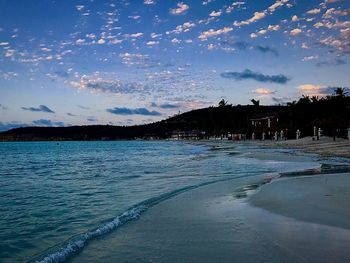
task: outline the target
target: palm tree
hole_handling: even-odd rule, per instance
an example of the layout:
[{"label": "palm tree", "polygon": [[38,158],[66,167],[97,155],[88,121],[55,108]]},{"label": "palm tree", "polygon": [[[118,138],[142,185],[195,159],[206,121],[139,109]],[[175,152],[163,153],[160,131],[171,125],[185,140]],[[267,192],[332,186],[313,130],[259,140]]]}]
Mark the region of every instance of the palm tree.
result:
[{"label": "palm tree", "polygon": [[341,98],[346,97],[344,96],[348,93],[346,91],[345,93],[345,88],[344,88],[339,87],[335,88],[334,92],[336,97],[340,97]]},{"label": "palm tree", "polygon": [[223,98],[218,104],[219,107],[222,107],[227,106],[227,100],[226,102]]},{"label": "palm tree", "polygon": [[260,100],[251,99],[251,103],[252,102],[254,106],[259,106],[260,104]]}]

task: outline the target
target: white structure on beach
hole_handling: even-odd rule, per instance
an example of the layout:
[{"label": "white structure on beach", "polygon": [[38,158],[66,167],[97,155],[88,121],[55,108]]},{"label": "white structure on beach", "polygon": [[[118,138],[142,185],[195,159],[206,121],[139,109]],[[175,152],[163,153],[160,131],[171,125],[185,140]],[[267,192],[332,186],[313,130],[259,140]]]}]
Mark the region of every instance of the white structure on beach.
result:
[{"label": "white structure on beach", "polygon": [[321,128],[319,128],[318,131],[318,138],[321,138],[322,132]]},{"label": "white structure on beach", "polygon": [[299,140],[301,135],[301,133],[299,129],[296,131],[296,140]]},{"label": "white structure on beach", "polygon": [[315,125],[313,128],[313,139],[316,139],[317,133],[317,128]]}]

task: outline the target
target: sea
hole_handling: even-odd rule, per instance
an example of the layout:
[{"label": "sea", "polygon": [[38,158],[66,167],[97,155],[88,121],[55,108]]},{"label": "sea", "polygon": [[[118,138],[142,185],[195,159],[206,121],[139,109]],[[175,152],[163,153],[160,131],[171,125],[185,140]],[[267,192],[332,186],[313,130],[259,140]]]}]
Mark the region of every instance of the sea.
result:
[{"label": "sea", "polygon": [[[87,142],[0,142],[0,262],[66,262],[85,249],[89,249],[88,244],[94,242],[96,246],[104,238],[130,222],[139,219],[149,208],[186,191],[215,182],[262,175],[276,176],[280,173],[309,169],[317,169],[320,165],[320,159],[315,155],[306,155],[290,149],[281,149],[263,148],[255,145],[226,142],[142,141],[90,141]],[[293,156],[292,160],[277,156]],[[302,161],[295,157],[302,156]]]}]

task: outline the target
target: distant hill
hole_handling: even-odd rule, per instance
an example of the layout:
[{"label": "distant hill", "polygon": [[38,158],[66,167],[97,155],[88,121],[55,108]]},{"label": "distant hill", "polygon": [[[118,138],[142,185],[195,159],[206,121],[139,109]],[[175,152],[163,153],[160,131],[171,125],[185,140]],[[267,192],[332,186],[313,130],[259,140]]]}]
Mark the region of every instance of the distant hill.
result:
[{"label": "distant hill", "polygon": [[272,106],[248,105],[240,106],[224,105],[194,110],[157,122],[149,124],[132,126],[121,126],[101,125],[81,126],[59,127],[27,127],[14,129],[0,133],[0,141],[25,141],[48,140],[105,140],[161,138],[159,139],[169,138],[174,132],[195,130],[205,132],[205,136],[224,135],[228,133],[247,134],[248,139],[252,132],[258,133],[262,131],[252,125],[252,119],[265,118],[263,117],[272,116],[279,122],[272,128],[278,131],[284,129],[286,137],[295,138],[295,130],[299,129],[303,136],[312,135],[313,126],[321,127],[325,135],[331,136],[336,135],[345,136],[346,129],[350,126],[350,97],[344,95],[340,96],[333,95],[323,99],[304,97],[297,102],[292,102],[285,106]]}]

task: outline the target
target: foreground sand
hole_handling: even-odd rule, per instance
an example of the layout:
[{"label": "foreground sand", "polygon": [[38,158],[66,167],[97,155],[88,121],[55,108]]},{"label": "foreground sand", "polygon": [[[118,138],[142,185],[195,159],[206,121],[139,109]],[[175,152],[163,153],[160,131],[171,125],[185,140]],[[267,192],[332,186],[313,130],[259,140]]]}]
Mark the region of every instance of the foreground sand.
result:
[{"label": "foreground sand", "polygon": [[314,176],[289,178],[285,179],[277,180],[266,186],[262,186],[260,191],[253,195],[250,201],[254,205],[282,215],[305,221],[343,228],[350,229],[350,173],[343,173],[341,174],[330,174]]},{"label": "foreground sand", "polygon": [[[244,262],[350,262],[350,230],[348,202],[350,201],[350,193],[347,189],[350,185],[350,173],[341,175],[329,175],[329,179],[325,182],[325,176],[299,179],[285,179],[264,185],[258,193],[249,200],[251,185],[263,183],[264,177],[251,179],[247,178],[223,182],[199,188],[185,193],[163,202],[147,211],[139,220],[129,224],[102,240],[97,245],[93,243],[72,261],[82,262]],[[241,198],[242,191],[246,191],[248,198]]]}]

